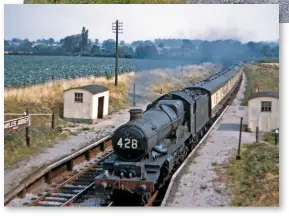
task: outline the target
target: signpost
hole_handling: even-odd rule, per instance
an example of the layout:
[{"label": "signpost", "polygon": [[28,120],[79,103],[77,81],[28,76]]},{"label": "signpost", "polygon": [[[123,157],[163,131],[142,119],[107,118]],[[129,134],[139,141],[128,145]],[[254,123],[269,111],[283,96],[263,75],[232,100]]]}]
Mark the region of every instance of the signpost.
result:
[{"label": "signpost", "polygon": [[17,129],[25,128],[30,126],[30,116],[26,115],[28,116],[25,116],[20,118],[9,120],[4,122],[4,131],[5,133],[13,131]]},{"label": "signpost", "polygon": [[52,116],[51,123],[51,128],[54,129],[55,129],[55,113],[53,108],[52,113],[53,114],[29,114],[27,109],[24,114],[22,113],[5,113],[4,115],[12,116],[19,115],[25,115],[25,116],[18,118],[10,120],[4,122],[4,133],[9,133],[14,131],[15,130],[20,129],[24,129],[25,127],[25,132],[26,144],[29,148],[30,146],[30,141],[29,128],[31,125],[31,120],[30,116],[32,115],[37,116]]}]

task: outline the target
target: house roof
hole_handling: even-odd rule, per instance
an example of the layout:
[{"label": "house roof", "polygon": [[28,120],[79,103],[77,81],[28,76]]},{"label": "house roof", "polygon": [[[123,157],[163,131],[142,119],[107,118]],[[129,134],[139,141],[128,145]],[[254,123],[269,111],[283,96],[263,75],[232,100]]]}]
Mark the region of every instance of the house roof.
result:
[{"label": "house roof", "polygon": [[80,89],[85,90],[93,94],[96,94],[108,91],[108,90],[110,90],[105,87],[100,85],[85,85],[87,86],[82,86],[74,88],[71,88],[64,91],[66,91],[76,89]]},{"label": "house roof", "polygon": [[279,94],[278,92],[264,91],[263,92],[259,92],[253,93],[253,94],[249,96],[248,100],[255,99],[253,98],[266,97],[271,97],[279,99]]}]

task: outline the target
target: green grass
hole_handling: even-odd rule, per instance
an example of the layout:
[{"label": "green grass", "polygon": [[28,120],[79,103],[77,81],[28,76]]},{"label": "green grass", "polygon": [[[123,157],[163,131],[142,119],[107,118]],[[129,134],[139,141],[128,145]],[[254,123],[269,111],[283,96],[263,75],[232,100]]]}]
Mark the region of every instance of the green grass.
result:
[{"label": "green grass", "polygon": [[279,206],[279,147],[274,145],[272,134],[267,134],[262,138],[267,140],[264,142],[241,145],[241,160],[236,160],[234,154],[229,163],[224,166],[225,170],[225,182],[232,187],[233,198],[231,204],[233,206]]},{"label": "green grass", "polygon": [[259,64],[249,64],[244,67],[247,76],[247,80],[248,80],[244,99],[242,105],[244,106],[248,105],[248,99],[251,94],[251,92],[255,92],[258,87],[260,92],[261,91],[272,91],[279,92],[279,68],[273,67],[269,67]]},{"label": "green grass", "polygon": [[[51,116],[31,116],[32,126],[28,129],[30,129],[30,140],[31,146],[29,147],[26,146],[25,131],[24,129],[14,131],[11,133],[4,135],[4,162],[5,166],[14,164],[18,161],[27,157],[39,151],[41,147],[46,147],[51,146],[58,140],[64,139],[67,136],[63,135],[58,129],[53,130],[51,127]],[[25,104],[18,103],[12,100],[5,100],[5,113],[9,112],[18,113],[23,113],[28,109],[30,113],[52,113],[52,110],[46,107],[42,106],[38,104],[29,103]],[[56,129],[58,125],[66,123],[59,117],[59,110],[56,109],[55,121]],[[5,116],[5,120],[18,118],[21,116]]]},{"label": "green grass", "polygon": [[24,3],[27,4],[32,4],[30,3],[39,4],[64,4],[183,4],[184,2],[184,0],[24,0]]},{"label": "green grass", "polygon": [[16,162],[29,156],[31,156],[35,153],[39,152],[42,147],[52,147],[55,143],[55,141],[63,139],[67,136],[61,134],[59,130],[54,130],[48,127],[42,126],[34,126],[30,128],[30,147],[27,147],[26,143],[25,134],[25,130],[18,130],[12,133],[5,135],[4,140],[5,143],[4,148],[4,162],[5,166],[8,165],[12,165],[16,163]]}]

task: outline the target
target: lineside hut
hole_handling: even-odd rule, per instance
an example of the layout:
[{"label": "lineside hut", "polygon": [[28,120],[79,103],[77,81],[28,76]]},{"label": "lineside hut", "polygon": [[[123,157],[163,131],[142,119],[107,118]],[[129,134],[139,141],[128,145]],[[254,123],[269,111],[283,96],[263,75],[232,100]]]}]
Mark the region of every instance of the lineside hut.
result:
[{"label": "lineside hut", "polygon": [[85,85],[87,86],[82,86],[75,88],[68,89],[64,91],[64,119],[68,121],[80,123],[88,123],[92,124],[96,123],[98,118],[104,118],[108,115],[109,95],[109,90],[103,86],[97,85]]},{"label": "lineside hut", "polygon": [[248,129],[253,132],[257,131],[256,130],[257,125],[258,126],[260,131],[267,132],[268,132],[274,129],[279,128],[279,94],[276,92],[263,91],[265,92],[257,92],[251,95],[248,99]]}]

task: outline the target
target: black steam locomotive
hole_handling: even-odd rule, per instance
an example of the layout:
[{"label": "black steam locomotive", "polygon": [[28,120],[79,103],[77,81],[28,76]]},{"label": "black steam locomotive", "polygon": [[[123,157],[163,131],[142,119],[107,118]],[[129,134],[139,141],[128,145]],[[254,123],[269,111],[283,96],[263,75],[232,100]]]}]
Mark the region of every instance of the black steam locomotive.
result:
[{"label": "black steam locomotive", "polygon": [[162,187],[184,160],[190,151],[193,149],[225,107],[236,92],[241,81],[242,75],[242,66],[237,64],[202,81],[180,91],[175,91],[164,95],[146,107],[146,111],[142,113],[139,109],[131,110],[131,118],[129,122],[119,127],[114,133],[112,137],[112,143],[114,155],[103,162],[103,171],[96,177],[95,182],[98,189],[107,190],[111,191],[112,195],[112,201],[117,205],[125,205],[126,201],[131,204],[132,200],[140,204],[146,204],[152,193]]}]

